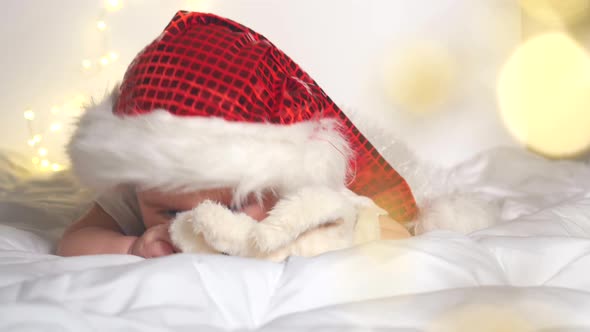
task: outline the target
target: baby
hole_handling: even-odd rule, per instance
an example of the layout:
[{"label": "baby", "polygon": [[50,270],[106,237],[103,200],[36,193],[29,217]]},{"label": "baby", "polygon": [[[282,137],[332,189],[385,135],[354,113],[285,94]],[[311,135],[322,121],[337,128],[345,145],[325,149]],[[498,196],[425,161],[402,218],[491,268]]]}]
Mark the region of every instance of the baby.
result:
[{"label": "baby", "polygon": [[[89,107],[80,120],[68,148],[73,170],[81,182],[101,193],[88,213],[66,230],[58,246],[58,254],[65,256],[92,254],[132,254],[148,258],[168,255],[179,251],[170,237],[170,224],[179,213],[193,210],[206,202],[211,202],[264,224],[282,200],[303,189],[326,188],[339,192],[349,191],[372,202],[362,209],[378,208],[381,239],[393,239],[411,236],[401,223],[413,219],[417,210],[414,198],[407,184],[307,73],[263,36],[233,21],[210,14],[179,12],[158,38],[141,51],[129,67],[121,84],[112,95],[99,104]],[[338,219],[322,223],[323,228],[335,227],[343,221]],[[294,215],[308,216],[309,211],[290,211]]]}]

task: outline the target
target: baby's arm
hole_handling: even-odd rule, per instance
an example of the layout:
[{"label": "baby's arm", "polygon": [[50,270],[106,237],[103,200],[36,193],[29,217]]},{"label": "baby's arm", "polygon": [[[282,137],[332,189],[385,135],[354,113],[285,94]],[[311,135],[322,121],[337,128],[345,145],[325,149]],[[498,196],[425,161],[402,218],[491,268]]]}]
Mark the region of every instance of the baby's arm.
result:
[{"label": "baby's arm", "polygon": [[165,256],[173,253],[176,251],[172,244],[168,230],[169,223],[158,224],[147,229],[140,237],[124,235],[121,229],[114,219],[109,215],[99,206],[96,203],[87,214],[66,229],[58,246],[57,254],[63,256],[71,256],[101,254],[131,254],[147,258]]},{"label": "baby's arm", "polygon": [[95,203],[88,213],[67,228],[64,233],[58,245],[57,254],[63,256],[91,255],[92,254],[128,254],[137,238],[134,236],[125,236],[116,221],[99,206]]}]

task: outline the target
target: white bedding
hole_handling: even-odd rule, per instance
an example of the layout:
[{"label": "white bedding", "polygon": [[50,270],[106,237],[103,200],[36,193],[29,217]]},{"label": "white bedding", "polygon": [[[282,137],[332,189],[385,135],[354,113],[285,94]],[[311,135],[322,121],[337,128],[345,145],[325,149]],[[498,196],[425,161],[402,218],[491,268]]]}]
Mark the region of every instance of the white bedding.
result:
[{"label": "white bedding", "polygon": [[498,149],[483,154],[454,168],[450,178],[461,192],[478,194],[502,204],[502,218],[496,226],[465,235],[444,231],[436,231],[404,241],[383,241],[310,259],[292,258],[281,264],[230,257],[180,254],[159,259],[145,260],[135,256],[113,255],[61,258],[51,254],[60,231],[90,196],[76,190],[67,176],[40,182],[21,182],[16,168],[5,159],[2,163],[0,206],[0,331],[217,331],[226,329],[276,331],[306,330],[339,331],[389,330],[394,331],[590,331],[590,167],[580,162],[551,162],[514,150]]}]

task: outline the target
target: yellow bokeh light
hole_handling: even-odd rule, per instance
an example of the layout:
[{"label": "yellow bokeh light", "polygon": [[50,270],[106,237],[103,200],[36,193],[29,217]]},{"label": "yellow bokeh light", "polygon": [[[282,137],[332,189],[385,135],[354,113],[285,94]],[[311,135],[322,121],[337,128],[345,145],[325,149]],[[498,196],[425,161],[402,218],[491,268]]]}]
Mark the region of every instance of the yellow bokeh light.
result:
[{"label": "yellow bokeh light", "polygon": [[54,132],[61,130],[62,126],[60,123],[53,123],[52,125],[51,123],[50,129],[53,133]]},{"label": "yellow bokeh light", "polygon": [[520,5],[524,12],[535,19],[544,23],[552,25],[568,24],[572,24],[589,15],[590,9],[590,1],[586,0],[519,0]]},{"label": "yellow bokeh light", "polygon": [[87,102],[87,97],[82,94],[78,94],[73,98],[73,102],[77,104],[78,105],[82,105],[82,104]]},{"label": "yellow bokeh light", "polygon": [[48,153],[48,150],[45,148],[39,148],[38,150],[38,154],[43,157],[44,155],[45,157]]},{"label": "yellow bokeh light", "polygon": [[41,166],[42,168],[46,168],[49,167],[50,163],[48,160],[44,159],[41,162]]},{"label": "yellow bokeh light", "polygon": [[434,110],[443,105],[450,97],[456,85],[456,61],[446,49],[437,45],[420,45],[407,47],[403,52],[396,51],[394,56],[384,67],[386,93],[393,103],[413,112],[422,113]]},{"label": "yellow bokeh light", "polygon": [[28,141],[29,146],[33,147],[34,146],[41,141],[42,138],[41,135],[35,135],[30,139]]},{"label": "yellow bokeh light", "polygon": [[65,102],[62,107],[62,111],[69,116],[77,117],[78,116],[82,113],[82,109],[84,105],[88,103],[88,101],[86,97],[82,95],[78,95]]},{"label": "yellow bokeh light", "polygon": [[100,60],[101,65],[105,66],[109,64],[109,58],[105,56],[103,56]]},{"label": "yellow bokeh light", "polygon": [[474,331],[483,332],[498,332],[503,331],[526,332],[534,332],[533,326],[525,319],[516,313],[514,309],[505,306],[483,305],[467,305],[451,310],[435,319],[426,330],[428,332],[470,332]]},{"label": "yellow bokeh light", "polygon": [[106,28],[107,27],[106,22],[102,21],[104,20],[101,20],[97,21],[97,29],[101,31],[104,31]]},{"label": "yellow bokeh light", "polygon": [[113,61],[117,60],[119,56],[118,53],[114,52],[110,52],[108,56],[109,56],[109,58]]},{"label": "yellow bokeh light", "polygon": [[24,118],[28,120],[34,120],[35,116],[35,113],[31,110],[26,110],[24,113]]},{"label": "yellow bokeh light", "polygon": [[122,6],[122,4],[120,0],[107,0],[106,2],[106,6],[108,10],[114,11],[119,10]]},{"label": "yellow bokeh light", "polygon": [[82,67],[85,69],[90,69],[92,65],[92,62],[90,60],[86,59],[82,61]]},{"label": "yellow bokeh light", "polygon": [[32,163],[36,165],[39,164],[40,160],[38,157],[33,157],[32,159]]},{"label": "yellow bokeh light", "polygon": [[54,172],[58,172],[58,171],[62,170],[62,166],[56,163],[55,163],[53,164],[52,165],[52,169]]},{"label": "yellow bokeh light", "polygon": [[550,33],[533,38],[521,45],[510,58],[500,74],[498,84],[498,94],[501,113],[508,130],[521,142],[532,150],[548,157],[559,158],[577,156],[590,147],[590,56],[573,40],[562,33]]}]

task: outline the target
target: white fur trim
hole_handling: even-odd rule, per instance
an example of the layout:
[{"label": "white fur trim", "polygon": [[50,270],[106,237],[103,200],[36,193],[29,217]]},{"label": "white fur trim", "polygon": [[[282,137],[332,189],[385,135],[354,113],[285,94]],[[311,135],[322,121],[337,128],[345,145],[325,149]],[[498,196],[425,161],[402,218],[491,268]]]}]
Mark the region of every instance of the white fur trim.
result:
[{"label": "white fur trim", "polygon": [[419,218],[415,221],[414,233],[417,235],[429,232],[435,230],[449,230],[464,234],[470,233],[474,231],[487,228],[497,223],[500,217],[500,211],[498,205],[479,198],[473,194],[459,194],[455,193],[437,197],[426,203],[420,212]]},{"label": "white fur trim", "polygon": [[260,222],[253,230],[252,236],[255,246],[263,252],[269,253],[287,245],[307,231],[327,223],[338,221],[349,227],[349,235],[352,235],[357,215],[356,207],[348,197],[348,189],[337,191],[322,187],[306,187],[293,194],[281,199],[269,212],[269,216]]},{"label": "white fur trim", "polygon": [[358,129],[371,143],[383,157],[404,179],[408,184],[419,208],[430,198],[437,196],[444,192],[448,192],[447,179],[447,170],[442,169],[433,163],[425,160],[420,160],[404,141],[399,138],[395,132],[383,125],[386,121],[372,117],[365,112],[361,112],[350,108],[344,108],[343,110]]},{"label": "white fur trim", "polygon": [[346,182],[348,163],[352,152],[335,119],[312,120],[291,125],[281,125],[262,123],[244,123],[232,122],[213,117],[187,117],[175,116],[164,110],[156,110],[146,115],[134,116],[117,116],[112,113],[112,97],[107,97],[102,103],[89,107],[79,121],[77,128],[67,149],[72,162],[72,168],[81,181],[94,189],[103,190],[125,183],[136,184],[146,189],[153,188],[168,190],[195,190],[217,187],[236,187],[236,201],[247,194],[265,188],[273,188],[279,192],[289,192],[299,187],[312,185],[339,188]]},{"label": "white fur trim", "polygon": [[192,214],[190,211],[178,215],[169,227],[170,236],[173,243],[181,252],[190,253],[219,253],[217,251],[207,244],[203,237],[203,235],[196,231],[194,227],[194,219]]},{"label": "white fur trim", "polygon": [[350,109],[345,109],[348,116],[358,128],[393,168],[405,179],[412,191],[418,206],[418,218],[404,225],[414,234],[421,234],[434,230],[449,230],[462,233],[468,233],[491,226],[498,222],[500,215],[498,206],[485,200],[474,193],[461,193],[453,176],[453,168],[443,168],[430,161],[420,159],[391,130],[380,125],[387,121],[380,121],[360,112]]},{"label": "white fur trim", "polygon": [[[209,201],[205,201],[191,211],[180,214],[172,223],[170,229],[172,239],[176,246],[184,252],[221,252],[237,256],[261,258],[274,261],[280,261],[291,255],[304,256],[314,256],[328,251],[346,248],[355,244],[357,239],[355,234],[358,211],[366,206],[366,201],[353,199],[347,189],[336,191],[321,187],[307,187],[279,201],[264,220],[257,222],[245,214],[233,212],[222,205]],[[374,225],[365,225],[362,227],[378,228],[378,217],[371,219]],[[366,241],[378,239],[378,230],[375,237]]]},{"label": "white fur trim", "polygon": [[194,231],[202,233],[205,240],[211,247],[220,252],[236,256],[251,256],[251,245],[250,234],[257,221],[243,213],[235,213],[223,205],[210,201],[205,201],[200,204],[193,210],[194,216]]}]

